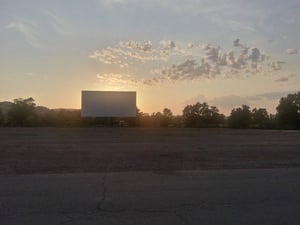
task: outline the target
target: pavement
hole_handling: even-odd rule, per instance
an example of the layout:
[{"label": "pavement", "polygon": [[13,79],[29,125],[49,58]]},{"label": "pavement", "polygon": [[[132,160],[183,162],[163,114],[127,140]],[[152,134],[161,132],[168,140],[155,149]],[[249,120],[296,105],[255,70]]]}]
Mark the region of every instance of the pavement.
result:
[{"label": "pavement", "polygon": [[246,225],[300,225],[300,168],[279,168],[277,169],[253,169],[215,170],[159,172],[136,172],[102,173],[58,174],[40,175],[0,175],[0,225],[7,225],[132,225],[227,225],[231,224]]}]

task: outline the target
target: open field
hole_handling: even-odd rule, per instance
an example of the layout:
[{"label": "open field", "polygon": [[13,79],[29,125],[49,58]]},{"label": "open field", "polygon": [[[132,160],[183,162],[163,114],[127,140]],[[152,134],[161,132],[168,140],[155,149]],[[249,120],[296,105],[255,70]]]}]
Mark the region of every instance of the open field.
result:
[{"label": "open field", "polygon": [[300,167],[300,131],[254,130],[211,129],[143,128],[0,128],[0,174],[25,174],[95,172],[130,171],[153,171],[161,173],[171,173],[180,170],[223,169],[275,168]]}]

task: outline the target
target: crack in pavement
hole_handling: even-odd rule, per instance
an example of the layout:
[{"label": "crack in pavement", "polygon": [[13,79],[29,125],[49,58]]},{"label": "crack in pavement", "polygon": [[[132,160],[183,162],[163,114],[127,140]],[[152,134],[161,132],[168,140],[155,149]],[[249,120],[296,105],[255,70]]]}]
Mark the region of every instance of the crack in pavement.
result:
[{"label": "crack in pavement", "polygon": [[[71,224],[72,222],[81,218],[82,219],[86,217],[87,216],[96,216],[97,214],[97,212],[81,213],[79,213],[80,214],[76,216],[76,215],[70,216],[72,215],[68,215],[67,216],[68,212],[62,212],[62,214],[65,214],[66,219],[60,223],[58,224],[60,225]],[[102,182],[101,184],[103,188],[102,192],[101,193],[101,198],[98,204],[97,205],[97,211],[104,211],[103,206],[103,205],[105,201],[107,192],[106,179],[107,175],[105,173],[102,178]],[[77,214],[78,214],[78,212],[76,213]]]},{"label": "crack in pavement", "polygon": [[103,205],[106,199],[107,191],[106,180],[107,176],[105,173],[102,178],[102,184],[103,190],[101,194],[101,198],[98,204],[97,205],[97,210],[99,211],[103,211],[104,209],[103,210]]},{"label": "crack in pavement", "polygon": [[[97,205],[97,209],[99,212],[106,213],[167,213],[174,214],[183,224],[187,225],[191,225],[191,223],[183,216],[178,213],[175,208],[171,209],[108,209],[103,206],[106,199],[108,190],[107,183],[107,175],[105,174],[102,178],[102,184],[103,190],[101,194],[101,198],[98,204]],[[74,220],[70,218],[71,219],[66,222],[71,222]],[[181,208],[183,207],[177,207],[177,209]],[[60,224],[63,225],[64,223]]]},{"label": "crack in pavement", "polygon": [[[201,207],[206,206],[210,203],[203,201],[205,202],[197,203],[191,203],[181,204],[176,207],[172,207],[168,209],[149,209],[129,208],[110,209],[104,206],[104,204],[107,199],[108,188],[107,183],[107,174],[104,174],[102,178],[102,184],[101,182],[102,188],[101,197],[98,204],[97,205],[97,211],[101,213],[163,213],[167,213],[175,215],[178,220],[182,222],[185,225],[189,225],[193,224],[185,217],[186,216],[181,214],[178,210],[185,209],[192,207]],[[77,218],[75,218],[71,216],[67,216],[67,218],[64,222],[60,223],[60,225],[69,224],[67,223],[71,223]],[[232,203],[225,202],[222,204],[227,205],[231,205]]]}]

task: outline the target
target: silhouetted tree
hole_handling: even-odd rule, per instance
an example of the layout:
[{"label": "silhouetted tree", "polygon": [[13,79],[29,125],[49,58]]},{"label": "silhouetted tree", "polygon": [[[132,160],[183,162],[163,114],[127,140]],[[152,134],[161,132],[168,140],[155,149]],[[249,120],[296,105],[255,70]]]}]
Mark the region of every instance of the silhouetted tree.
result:
[{"label": "silhouetted tree", "polygon": [[173,116],[172,121],[172,125],[175,127],[184,127],[185,123],[184,125],[184,120],[182,115],[175,115],[177,116]]},{"label": "silhouetted tree", "polygon": [[219,110],[214,106],[209,106],[206,102],[202,103],[197,102],[196,104],[192,105],[187,105],[183,110],[183,116],[184,122],[186,127],[203,127],[215,125],[221,123],[223,117],[224,120],[224,115],[219,114]]},{"label": "silhouetted tree", "polygon": [[136,126],[143,127],[147,127],[151,126],[151,118],[148,113],[144,113],[139,109],[137,108]]},{"label": "silhouetted tree", "polygon": [[4,122],[4,116],[0,107],[0,126],[2,126]]},{"label": "silhouetted tree", "polygon": [[266,128],[268,127],[270,122],[270,118],[268,113],[266,109],[264,108],[254,108],[251,113],[251,123],[253,127],[258,128]]},{"label": "silhouetted tree", "polygon": [[205,111],[204,118],[205,123],[210,124],[219,124],[219,125],[225,122],[225,117],[222,113],[221,115],[218,108],[214,106],[210,106],[208,109],[208,110]]},{"label": "silhouetted tree", "polygon": [[172,117],[173,115],[172,111],[170,110],[172,109],[164,108],[163,111],[163,116],[168,117]]},{"label": "silhouetted tree", "polygon": [[278,128],[278,119],[277,115],[273,114],[269,114],[269,122],[267,126],[268,129],[273,129]]},{"label": "silhouetted tree", "polygon": [[81,123],[81,118],[80,114],[81,114],[80,110],[58,109],[60,110],[52,110],[52,113],[54,121],[53,121],[55,126],[64,126],[68,127],[79,126]]},{"label": "silhouetted tree", "polygon": [[138,126],[149,127],[166,127],[173,123],[173,115],[171,110],[167,108],[166,108],[162,111],[164,112],[153,112],[150,116],[148,113],[144,113],[140,111],[138,111],[136,121],[137,121],[136,125]]},{"label": "silhouetted tree", "polygon": [[8,120],[10,125],[17,126],[24,126],[33,125],[34,123],[35,116],[34,111],[35,106],[34,99],[30,97],[25,99],[21,98],[15,99],[8,113]]},{"label": "silhouetted tree", "polygon": [[293,94],[288,94],[287,97],[282,97],[280,100],[279,104],[276,109],[277,109],[277,114],[278,120],[280,127],[284,128],[293,129],[300,129],[300,92]]},{"label": "silhouetted tree", "polygon": [[163,109],[162,118],[160,124],[160,126],[165,127],[169,126],[171,125],[173,121],[172,122],[173,118],[173,114],[171,110],[172,109],[166,108]]},{"label": "silhouetted tree", "polygon": [[156,127],[166,127],[170,125],[172,123],[173,115],[171,110],[167,108],[164,108],[162,112],[156,112],[151,114],[151,126]]},{"label": "silhouetted tree", "polygon": [[118,118],[118,126],[126,126],[131,127],[138,126],[138,119],[140,115],[138,114],[140,114],[140,110],[136,107],[136,116],[134,117],[127,117],[123,118],[125,117]]},{"label": "silhouetted tree", "polygon": [[200,104],[198,101],[196,104],[192,105],[187,105],[183,110],[183,115],[185,126],[190,127],[197,127],[199,122],[200,118],[199,112]]},{"label": "silhouetted tree", "polygon": [[150,117],[150,122],[149,126],[154,127],[160,127],[161,125],[162,120],[163,118],[163,114],[160,112],[153,112]]},{"label": "silhouetted tree", "polygon": [[228,119],[229,125],[229,127],[234,128],[248,128],[251,122],[251,116],[250,107],[246,105],[242,105],[242,107],[236,108],[232,110],[230,115]]},{"label": "silhouetted tree", "polygon": [[144,113],[137,107],[136,108],[136,124],[134,125],[139,126],[141,126],[142,122],[143,116]]}]

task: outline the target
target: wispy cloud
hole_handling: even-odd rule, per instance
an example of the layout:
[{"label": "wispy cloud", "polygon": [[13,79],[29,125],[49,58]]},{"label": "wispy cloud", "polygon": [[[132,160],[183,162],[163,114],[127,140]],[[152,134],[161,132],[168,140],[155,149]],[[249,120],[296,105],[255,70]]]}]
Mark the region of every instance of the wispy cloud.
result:
[{"label": "wispy cloud", "polygon": [[34,24],[26,23],[25,21],[23,22],[12,22],[8,24],[3,28],[9,30],[14,30],[20,33],[24,37],[28,44],[34,47],[41,47],[41,45],[39,41],[37,32],[36,31],[36,26],[32,25]]},{"label": "wispy cloud", "polygon": [[240,96],[234,95],[230,95],[228,96],[223,96],[215,98],[210,101],[211,103],[212,104],[222,108],[231,109],[235,107],[236,107],[240,106],[244,104],[248,105],[249,103],[246,98]]},{"label": "wispy cloud", "polygon": [[298,54],[298,50],[293,48],[290,48],[286,50],[287,54],[292,55]]},{"label": "wispy cloud", "polygon": [[71,27],[70,25],[65,19],[50,11],[46,11],[43,13],[47,16],[47,20],[50,26],[54,32],[60,35],[69,35],[73,32],[71,32]]},{"label": "wispy cloud", "polygon": [[246,96],[245,98],[246,100],[251,102],[252,101],[257,101],[261,100],[261,97],[257,96]]},{"label": "wispy cloud", "polygon": [[118,65],[122,68],[126,68],[135,63],[140,62],[144,63],[148,61],[167,61],[170,55],[183,54],[183,51],[176,45],[174,41],[170,40],[162,40],[157,48],[154,47],[151,41],[145,41],[143,42],[131,40],[126,42],[121,42],[113,47],[108,47],[104,49],[95,51],[88,57],[96,59],[105,64],[111,64]]},{"label": "wispy cloud", "polygon": [[275,82],[286,82],[293,78],[297,76],[297,74],[290,74],[288,75],[282,76],[275,80]]},{"label": "wispy cloud", "polygon": [[182,102],[182,104],[183,106],[191,104],[195,104],[197,102],[207,102],[208,100],[206,96],[199,94],[201,95],[198,95],[194,97],[188,99]]},{"label": "wispy cloud", "polygon": [[99,82],[104,82],[108,84],[116,84],[114,83],[121,84],[125,84],[136,83],[136,80],[131,77],[133,76],[126,74],[122,74],[110,73],[106,73],[104,74],[97,74],[96,76]]},{"label": "wispy cloud", "polygon": [[289,81],[289,78],[287,77],[281,77],[277,79],[276,78],[275,82],[285,82]]},{"label": "wispy cloud", "polygon": [[[264,99],[272,101],[274,100],[278,100],[279,103],[280,98],[292,93],[296,93],[298,91],[294,90],[296,91],[284,91],[268,92],[255,95],[243,97],[239,96],[230,96],[232,97],[225,96],[221,97],[220,100],[221,100],[225,97],[225,101],[227,97],[232,100],[232,99],[237,103],[239,103],[246,102],[242,104],[249,104],[252,102],[259,101]],[[216,98],[218,99],[220,98]]]},{"label": "wispy cloud", "polygon": [[156,78],[144,79],[136,79],[133,75],[129,74],[115,73],[105,73],[101,74],[97,74],[96,76],[99,82],[109,86],[110,85],[129,86],[133,86],[142,85],[151,86],[156,85],[161,82],[160,81],[160,80]]},{"label": "wispy cloud", "polygon": [[27,72],[26,71],[25,76],[31,77],[35,76],[35,74],[31,72]]},{"label": "wispy cloud", "polygon": [[286,63],[283,61],[273,61],[268,64],[270,68],[274,71],[277,71],[282,70],[282,65]]},{"label": "wispy cloud", "polygon": [[108,7],[111,7],[117,4],[125,4],[133,1],[131,0],[132,1],[128,0],[95,0],[97,1],[101,4],[103,4]]},{"label": "wispy cloud", "polygon": [[268,100],[275,100],[279,99],[278,100],[282,97],[284,97],[289,94],[294,92],[292,91],[284,91],[280,92],[269,92],[261,94],[259,94],[256,96],[264,98]]}]

